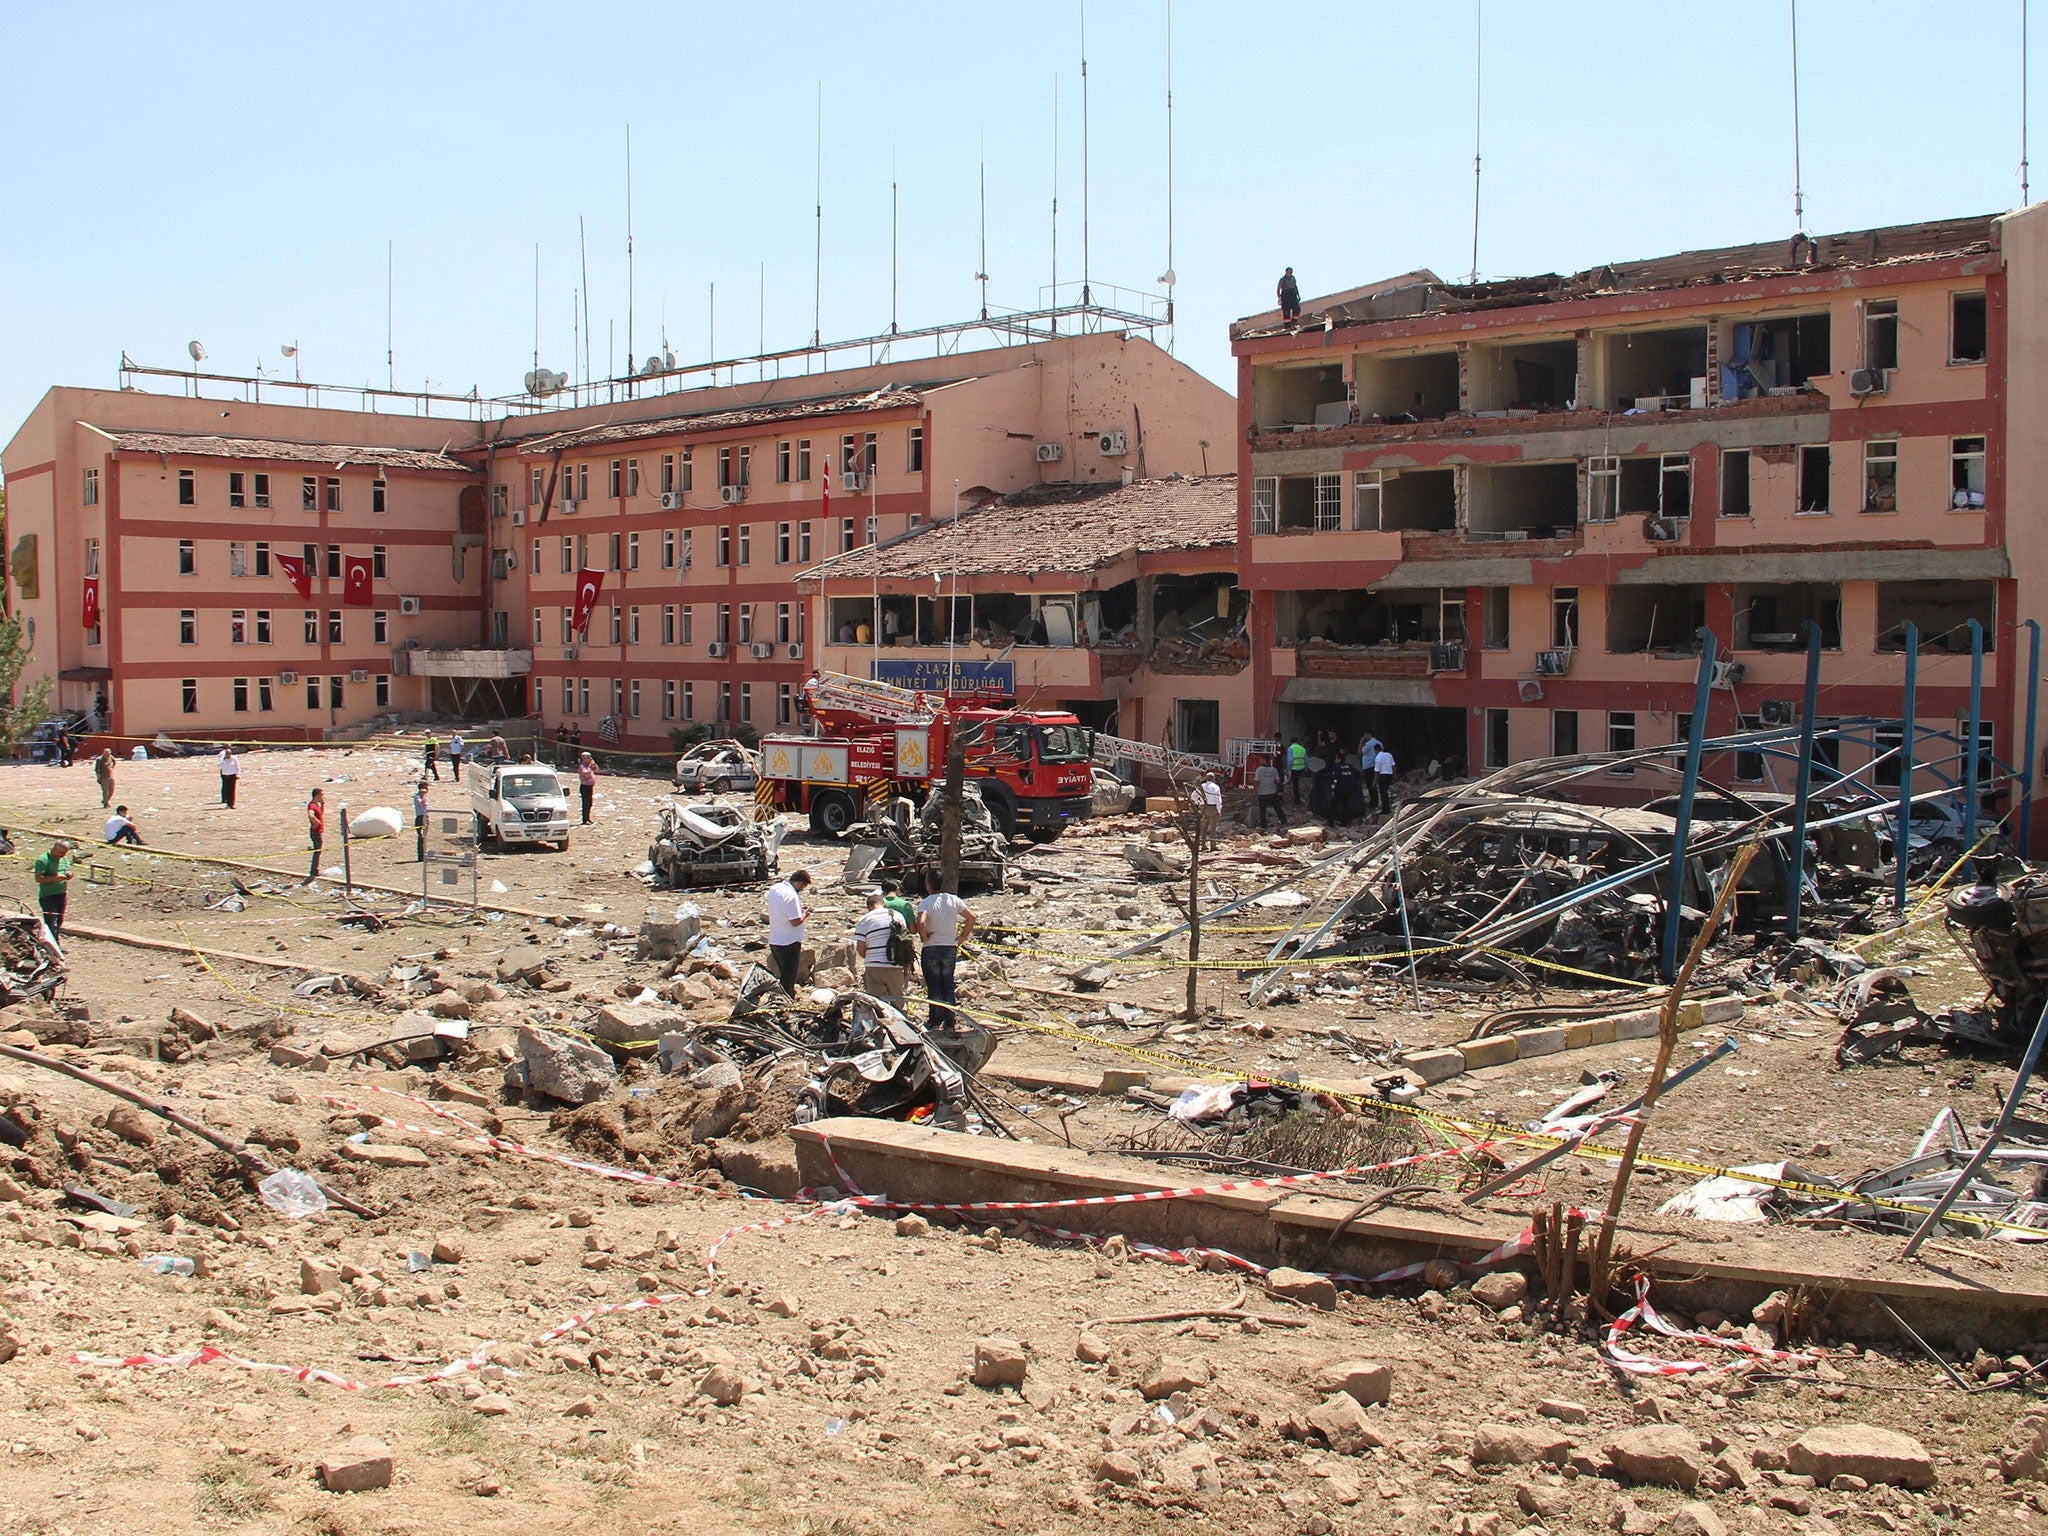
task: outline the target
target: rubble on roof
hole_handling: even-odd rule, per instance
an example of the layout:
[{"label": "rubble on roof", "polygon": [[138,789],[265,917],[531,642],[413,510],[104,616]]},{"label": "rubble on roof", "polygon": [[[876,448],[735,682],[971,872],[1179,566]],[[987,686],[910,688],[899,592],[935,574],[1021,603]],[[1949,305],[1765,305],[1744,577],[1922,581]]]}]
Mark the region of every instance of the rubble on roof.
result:
[{"label": "rubble on roof", "polygon": [[326,464],[336,468],[365,467],[473,473],[473,466],[445,452],[392,446],[326,443],[206,434],[190,434],[112,430],[82,423],[107,438],[118,451],[247,460]]},{"label": "rubble on roof", "polygon": [[552,453],[599,445],[814,417],[916,406],[921,402],[920,386],[891,386],[870,390],[771,403],[758,406],[663,415],[651,419],[609,423],[537,433],[502,445],[527,454]]}]

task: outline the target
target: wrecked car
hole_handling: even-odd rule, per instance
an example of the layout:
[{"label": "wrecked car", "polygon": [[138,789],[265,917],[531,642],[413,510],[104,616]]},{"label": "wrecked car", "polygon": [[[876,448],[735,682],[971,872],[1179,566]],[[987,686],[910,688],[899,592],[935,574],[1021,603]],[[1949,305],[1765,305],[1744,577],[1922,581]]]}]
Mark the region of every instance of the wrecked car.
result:
[{"label": "wrecked car", "polygon": [[671,888],[688,888],[766,880],[774,867],[775,853],[763,826],[737,807],[713,800],[661,808],[657,833],[648,851],[654,874]]},{"label": "wrecked car", "polygon": [[[849,830],[847,836],[860,847],[848,871],[866,880],[889,878],[908,884],[909,880],[938,874],[943,826],[943,793],[933,793],[920,808],[900,797]],[[959,885],[960,892],[1003,890],[1005,868],[1005,843],[976,783],[970,780],[963,785]]]}]

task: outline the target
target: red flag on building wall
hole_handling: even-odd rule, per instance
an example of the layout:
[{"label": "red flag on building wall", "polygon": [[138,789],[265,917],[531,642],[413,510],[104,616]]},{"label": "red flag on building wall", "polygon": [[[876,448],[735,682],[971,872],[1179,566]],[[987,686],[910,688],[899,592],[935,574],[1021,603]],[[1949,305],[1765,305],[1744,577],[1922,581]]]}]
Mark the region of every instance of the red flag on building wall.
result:
[{"label": "red flag on building wall", "polygon": [[88,577],[83,579],[82,627],[89,631],[99,628],[101,619],[100,596],[100,581],[98,577]]},{"label": "red flag on building wall", "polygon": [[373,603],[372,580],[372,560],[367,557],[347,556],[344,563],[344,585],[343,600],[346,606],[369,606]]},{"label": "red flag on building wall", "polygon": [[578,571],[576,595],[572,618],[572,631],[581,634],[585,634],[601,588],[604,572],[585,568]]},{"label": "red flag on building wall", "polygon": [[311,597],[311,577],[302,558],[274,553],[272,557],[302,599]]}]

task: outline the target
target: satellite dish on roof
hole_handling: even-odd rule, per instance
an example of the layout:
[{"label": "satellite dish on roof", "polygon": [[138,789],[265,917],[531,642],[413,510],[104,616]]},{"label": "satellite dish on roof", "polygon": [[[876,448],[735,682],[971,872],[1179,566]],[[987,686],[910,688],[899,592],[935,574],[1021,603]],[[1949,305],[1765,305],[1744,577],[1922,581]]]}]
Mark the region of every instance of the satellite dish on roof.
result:
[{"label": "satellite dish on roof", "polygon": [[204,346],[197,340],[193,340],[188,343],[188,354],[195,363],[203,360],[207,355]]},{"label": "satellite dish on roof", "polygon": [[542,368],[527,372],[523,378],[527,393],[537,396],[548,395],[559,391],[567,382],[567,375]]},{"label": "satellite dish on roof", "polygon": [[662,359],[655,355],[649,355],[646,359],[642,369],[642,376],[651,376],[659,374],[663,371]]},{"label": "satellite dish on roof", "polygon": [[290,358],[297,357],[299,348],[294,344],[282,344],[280,348],[280,352],[283,357]]}]

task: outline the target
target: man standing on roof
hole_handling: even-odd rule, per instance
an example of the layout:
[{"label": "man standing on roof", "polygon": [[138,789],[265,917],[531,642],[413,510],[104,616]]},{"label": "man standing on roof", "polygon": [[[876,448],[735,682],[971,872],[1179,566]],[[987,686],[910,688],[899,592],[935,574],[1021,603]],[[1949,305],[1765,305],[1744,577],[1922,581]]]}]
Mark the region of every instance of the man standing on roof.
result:
[{"label": "man standing on roof", "polygon": [[1298,321],[1301,311],[1299,289],[1292,267],[1288,265],[1279,281],[1276,292],[1284,324]]}]

